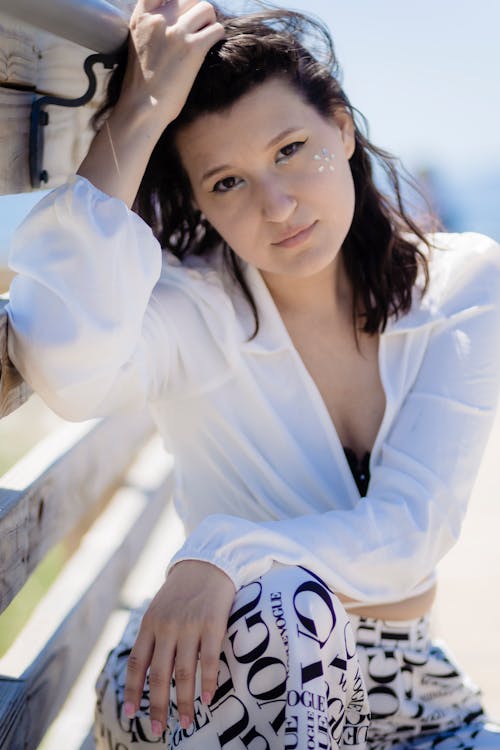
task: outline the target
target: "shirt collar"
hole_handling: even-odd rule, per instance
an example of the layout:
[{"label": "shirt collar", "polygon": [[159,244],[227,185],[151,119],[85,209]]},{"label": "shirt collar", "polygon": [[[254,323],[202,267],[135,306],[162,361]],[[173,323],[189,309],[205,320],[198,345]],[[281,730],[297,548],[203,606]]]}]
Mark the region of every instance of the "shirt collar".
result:
[{"label": "shirt collar", "polygon": [[[245,278],[256,303],[259,316],[259,330],[256,336],[247,343],[246,348],[256,352],[269,352],[293,348],[293,344],[283,321],[270,292],[259,270],[248,264],[245,269]],[[420,293],[423,286],[422,279],[418,279],[413,289],[411,307],[408,312],[397,317],[393,315],[389,317],[385,331],[381,335],[386,336],[414,331],[434,325],[445,317],[437,298],[437,290],[430,288],[424,296]],[[251,336],[254,323],[250,308],[246,303],[248,319],[246,335]]]}]

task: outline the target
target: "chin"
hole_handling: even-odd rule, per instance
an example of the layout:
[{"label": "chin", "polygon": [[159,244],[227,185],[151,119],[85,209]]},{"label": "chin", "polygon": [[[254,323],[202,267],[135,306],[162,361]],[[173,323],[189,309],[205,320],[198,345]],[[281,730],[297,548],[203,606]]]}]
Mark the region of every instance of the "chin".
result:
[{"label": "chin", "polygon": [[290,258],[288,262],[281,264],[281,270],[275,272],[297,278],[305,278],[319,274],[325,271],[332,266],[339,254],[340,247],[334,251],[325,252],[323,248],[315,248],[306,249],[294,258]]}]

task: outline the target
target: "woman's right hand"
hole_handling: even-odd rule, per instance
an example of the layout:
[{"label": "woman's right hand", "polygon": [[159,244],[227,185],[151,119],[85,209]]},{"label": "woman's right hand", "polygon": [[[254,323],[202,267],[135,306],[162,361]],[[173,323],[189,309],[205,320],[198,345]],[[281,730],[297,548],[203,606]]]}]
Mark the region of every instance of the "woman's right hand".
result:
[{"label": "woman's right hand", "polygon": [[214,7],[204,0],[168,0],[163,4],[158,0],[139,0],[131,16],[128,61],[120,96],[104,126],[94,139],[86,156],[77,172],[102,191],[123,201],[131,208],[138,191],[145,169],[155,145],[168,124],[177,117],[184,105],[196,76],[209,49],[224,36],[223,26],[215,21]]},{"label": "woman's right hand", "polygon": [[163,3],[159,0],[138,0],[130,20],[130,31],[127,67],[120,97],[121,106],[139,111],[149,119],[153,118],[161,133],[168,123],[177,117],[184,105],[195,78],[206,55],[212,46],[224,37],[224,28],[216,19],[214,6],[204,0],[167,0]]}]

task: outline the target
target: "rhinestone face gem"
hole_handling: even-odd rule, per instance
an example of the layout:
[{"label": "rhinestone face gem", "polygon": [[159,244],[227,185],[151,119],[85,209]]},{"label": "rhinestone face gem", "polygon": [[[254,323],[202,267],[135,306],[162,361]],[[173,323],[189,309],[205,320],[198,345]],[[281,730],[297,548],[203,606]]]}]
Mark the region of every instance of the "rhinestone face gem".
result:
[{"label": "rhinestone face gem", "polygon": [[322,147],[321,153],[315,153],[312,158],[316,161],[324,162],[318,167],[318,172],[322,173],[326,170],[326,164],[331,172],[335,171],[335,168],[329,163],[335,158],[335,154],[331,153],[326,147]]}]

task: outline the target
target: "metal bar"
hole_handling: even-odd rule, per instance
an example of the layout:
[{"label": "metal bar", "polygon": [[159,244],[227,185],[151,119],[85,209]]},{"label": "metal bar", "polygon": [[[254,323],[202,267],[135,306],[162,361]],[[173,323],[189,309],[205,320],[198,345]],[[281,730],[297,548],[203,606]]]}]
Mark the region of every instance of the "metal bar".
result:
[{"label": "metal bar", "polygon": [[5,13],[19,20],[100,53],[113,53],[127,37],[129,17],[125,11],[104,0],[0,0],[0,11]]}]

